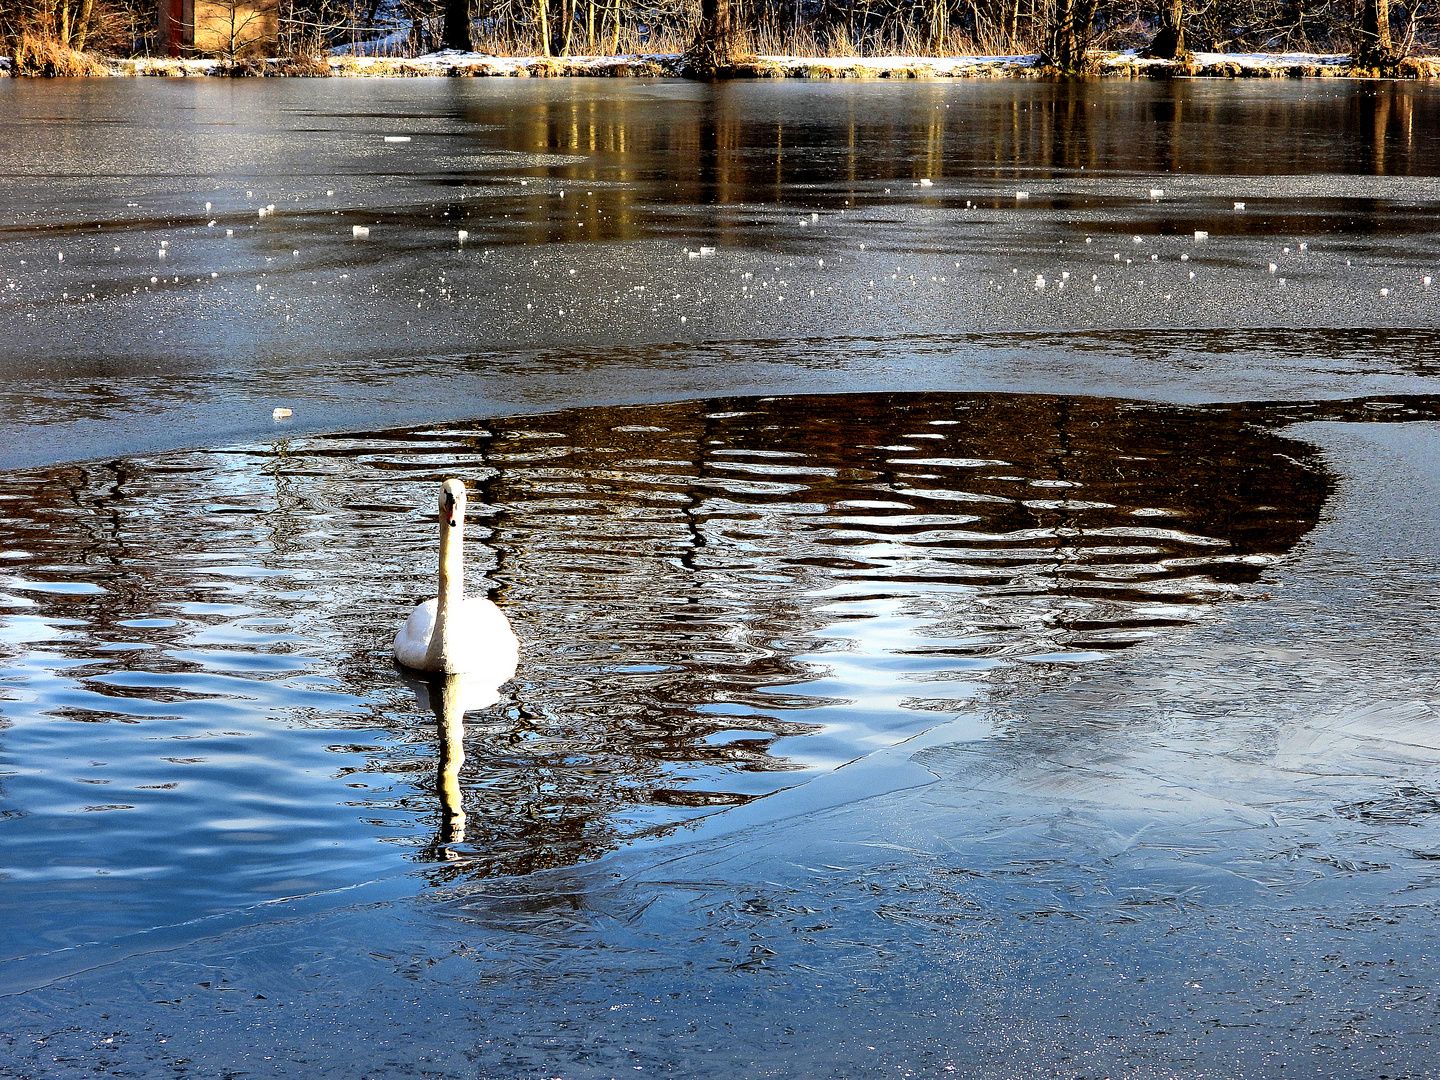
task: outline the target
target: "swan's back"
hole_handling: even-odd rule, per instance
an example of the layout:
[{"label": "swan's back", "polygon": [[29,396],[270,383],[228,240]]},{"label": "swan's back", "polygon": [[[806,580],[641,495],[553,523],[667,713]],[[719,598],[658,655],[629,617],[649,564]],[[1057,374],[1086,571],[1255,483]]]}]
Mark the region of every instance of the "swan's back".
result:
[{"label": "swan's back", "polygon": [[466,597],[449,613],[448,656],[431,660],[429,652],[436,629],[438,598],[432,598],[417,607],[403,625],[394,642],[394,656],[401,664],[418,670],[441,671],[481,676],[498,686],[513,676],[518,662],[518,642],[506,616],[490,600],[480,597]]}]

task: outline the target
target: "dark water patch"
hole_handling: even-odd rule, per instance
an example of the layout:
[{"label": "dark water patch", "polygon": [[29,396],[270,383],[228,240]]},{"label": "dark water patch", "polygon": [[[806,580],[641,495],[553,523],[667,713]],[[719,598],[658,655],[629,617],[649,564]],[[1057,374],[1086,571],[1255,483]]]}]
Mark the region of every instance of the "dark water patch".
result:
[{"label": "dark water patch", "polygon": [[[1265,407],[1182,408],[1104,399],[968,394],[857,395],[712,399],[632,408],[595,408],[401,431],[289,439],[273,444],[10,473],[0,485],[4,620],[0,622],[0,736],[10,771],[2,783],[11,954],[395,873],[419,860],[438,878],[519,873],[591,859],[625,842],[804,781],[974,709],[991,673],[1016,665],[1088,664],[1208,616],[1219,602],[1255,595],[1252,583],[1315,524],[1329,484],[1302,446],[1264,430]],[[499,704],[469,715],[455,799],[467,825],[456,833],[435,794],[435,717],[390,666],[389,641],[412,604],[434,591],[434,487],[450,474],[472,486],[471,590],[490,588],[525,642],[521,672]],[[67,896],[65,922],[36,921],[37,897]],[[1401,414],[1348,403],[1313,408],[1373,417]]]}]

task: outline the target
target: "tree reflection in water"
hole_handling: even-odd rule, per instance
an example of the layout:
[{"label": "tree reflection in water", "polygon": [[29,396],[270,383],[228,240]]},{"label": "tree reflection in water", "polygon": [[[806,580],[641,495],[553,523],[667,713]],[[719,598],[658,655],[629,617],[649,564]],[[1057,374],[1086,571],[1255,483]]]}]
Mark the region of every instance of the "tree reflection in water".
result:
[{"label": "tree reflection in water", "polygon": [[[3,483],[10,667],[50,680],[43,716],[106,723],[107,746],[133,730],[128,760],[148,794],[130,798],[132,824],[165,816],[165,790],[203,799],[202,764],[171,765],[175,731],[264,721],[270,730],[363,732],[332,747],[359,832],[401,845],[445,874],[511,874],[593,858],[623,841],[782,789],[967,711],[997,668],[1089,662],[1192,621],[1238,595],[1315,523],[1329,483],[1302,446],[1265,428],[1277,420],[1379,413],[1358,403],[1184,408],[1086,397],[897,393],[732,399],[572,411],[440,428],[327,437],[12,474]],[[464,476],[475,499],[470,591],[486,577],[524,644],[520,672],[497,703],[476,712],[459,685],[415,703],[387,658],[395,627],[434,584],[433,490],[443,475]],[[334,810],[337,788],[317,782],[312,798]],[[1418,416],[1429,404],[1409,402],[1385,416]],[[285,811],[306,826],[307,805]]]}]

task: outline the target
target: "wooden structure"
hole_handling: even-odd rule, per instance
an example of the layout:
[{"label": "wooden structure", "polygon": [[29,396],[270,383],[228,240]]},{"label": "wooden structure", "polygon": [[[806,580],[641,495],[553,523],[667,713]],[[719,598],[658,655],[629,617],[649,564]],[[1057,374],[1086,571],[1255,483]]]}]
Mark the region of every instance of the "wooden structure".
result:
[{"label": "wooden structure", "polygon": [[158,34],[160,47],[169,55],[218,55],[229,58],[240,56],[265,56],[273,54],[279,28],[279,0],[158,0]]}]

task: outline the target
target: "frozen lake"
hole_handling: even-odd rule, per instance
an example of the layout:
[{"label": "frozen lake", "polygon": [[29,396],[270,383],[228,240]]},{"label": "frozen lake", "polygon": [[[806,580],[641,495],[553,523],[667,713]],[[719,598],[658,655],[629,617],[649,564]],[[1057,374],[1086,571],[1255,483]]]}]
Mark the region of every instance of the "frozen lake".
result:
[{"label": "frozen lake", "polygon": [[788,81],[710,86],[606,80],[155,80],[0,86],[5,249],[0,284],[7,329],[6,418],[25,434],[0,446],[0,464],[29,464],[271,436],[274,405],[295,409],[286,432],[377,428],[592,403],[670,400],[738,390],[1013,389],[1227,400],[1369,392],[1337,374],[1401,377],[1428,373],[1427,339],[1363,331],[1430,331],[1436,248],[1437,102],[1424,84],[1293,82],[823,84]]},{"label": "frozen lake", "polygon": [[[612,80],[112,80],[0,83],[0,1038],[16,1075],[595,1076],[658,1070],[681,1076],[1433,1075],[1440,739],[1431,608],[1440,545],[1437,333],[1440,107],[1427,84],[1308,82],[692,84]],[[411,605],[434,591],[434,487],[450,474],[470,483],[471,590],[490,588],[525,642],[520,671],[497,704],[469,715],[457,837],[435,792],[436,719],[388,661],[389,639]]]}]

